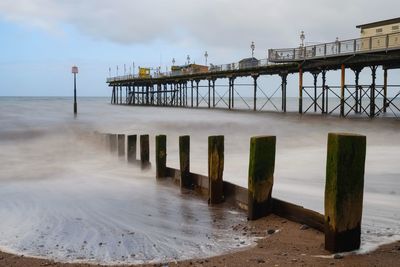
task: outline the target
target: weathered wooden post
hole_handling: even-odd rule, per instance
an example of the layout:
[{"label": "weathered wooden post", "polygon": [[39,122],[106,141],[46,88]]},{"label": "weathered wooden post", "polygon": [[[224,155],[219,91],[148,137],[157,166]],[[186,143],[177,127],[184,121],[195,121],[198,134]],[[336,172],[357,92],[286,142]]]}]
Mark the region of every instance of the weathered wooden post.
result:
[{"label": "weathered wooden post", "polygon": [[156,178],[162,178],[167,176],[166,167],[167,152],[166,139],[167,139],[166,135],[157,135],[155,140],[156,152]]},{"label": "weathered wooden post", "polygon": [[259,137],[252,137],[250,141],[250,154],[249,165],[248,188],[248,216],[249,220],[255,220],[268,215],[271,211],[271,195],[273,186],[275,162],[276,144],[276,136],[261,136]]},{"label": "weathered wooden post", "polygon": [[148,164],[149,162],[149,135],[140,135],[140,159],[142,164]]},{"label": "weathered wooden post", "polygon": [[183,188],[192,188],[192,182],[190,176],[190,136],[186,135],[187,136],[180,136],[179,139],[179,148],[180,170],[181,174],[180,181],[180,187]]},{"label": "weathered wooden post", "polygon": [[224,198],[223,193],[223,180],[224,158],[224,136],[208,136],[208,166],[209,188],[209,204],[217,204],[223,202]]},{"label": "weathered wooden post", "polygon": [[325,198],[325,249],[331,252],[341,252],[354,250],[360,247],[361,224],[363,203],[364,173],[366,149],[366,137],[361,135],[333,133],[329,133],[328,138],[328,145],[326,173]]},{"label": "weathered wooden post", "polygon": [[119,134],[117,135],[118,141],[118,156],[120,157],[124,157],[125,155],[125,135],[123,134]]},{"label": "weathered wooden post", "polygon": [[137,135],[129,135],[127,138],[127,158],[128,162],[134,162],[136,161],[137,145]]},{"label": "weathered wooden post", "polygon": [[113,154],[114,153],[117,151],[117,135],[115,134],[110,134],[108,135],[109,137],[110,150]]}]

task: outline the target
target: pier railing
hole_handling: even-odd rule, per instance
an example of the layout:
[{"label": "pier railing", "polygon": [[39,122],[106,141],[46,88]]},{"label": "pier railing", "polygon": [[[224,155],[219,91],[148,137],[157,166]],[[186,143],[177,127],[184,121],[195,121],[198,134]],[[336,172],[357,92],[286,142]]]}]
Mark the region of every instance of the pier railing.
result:
[{"label": "pier railing", "polygon": [[352,39],[341,41],[338,40],[334,42],[307,46],[295,48],[273,49],[268,49],[268,61],[277,63],[299,61],[310,59],[314,59],[338,56],[372,52],[385,51],[397,49],[400,49],[400,32],[370,37]]},{"label": "pier railing", "polygon": [[212,73],[224,71],[242,70],[255,68],[269,65],[268,59],[263,59],[259,60],[255,59],[250,62],[238,62],[226,64],[216,65],[210,64],[208,71],[200,70],[192,70],[181,72],[183,71],[176,71],[160,72],[156,71],[148,77],[141,77],[137,74],[132,75],[132,74],[107,78],[107,82],[123,81],[128,80],[140,78],[146,79],[168,77],[174,77],[179,76],[196,74],[203,73]]}]

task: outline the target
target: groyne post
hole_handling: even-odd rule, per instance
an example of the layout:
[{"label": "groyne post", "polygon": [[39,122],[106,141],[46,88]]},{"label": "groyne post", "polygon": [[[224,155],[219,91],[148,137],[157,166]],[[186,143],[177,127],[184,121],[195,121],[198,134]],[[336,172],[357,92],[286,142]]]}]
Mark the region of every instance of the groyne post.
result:
[{"label": "groyne post", "polygon": [[127,138],[127,158],[128,162],[133,162],[136,160],[137,146],[137,135],[129,135]]},{"label": "groyne post", "polygon": [[117,149],[117,135],[115,134],[109,134],[109,138],[110,150],[112,153],[116,153]]},{"label": "groyne post", "polygon": [[140,135],[140,159],[142,164],[148,164],[149,162],[149,135]]},{"label": "groyne post", "polygon": [[224,136],[208,136],[208,166],[209,188],[209,204],[217,204],[223,202],[224,198],[223,193],[223,181],[224,159]]},{"label": "groyne post", "polygon": [[183,188],[190,188],[192,187],[192,183],[190,177],[190,136],[186,135],[184,136],[180,136],[179,139],[179,150],[180,170],[181,174],[180,181],[180,187]]},{"label": "groyne post", "polygon": [[166,135],[157,135],[155,139],[156,153],[156,177],[157,179],[162,178],[167,176],[166,169],[167,150],[166,141],[167,138]]},{"label": "groyne post", "polygon": [[123,134],[118,134],[118,156],[120,157],[124,157],[125,155],[125,135]]},{"label": "groyne post", "polygon": [[248,186],[248,216],[249,220],[256,220],[269,214],[272,209],[272,204],[271,195],[273,186],[275,162],[276,144],[276,136],[261,136],[259,137],[252,137],[250,141],[250,156],[249,163]]},{"label": "groyne post", "polygon": [[326,177],[325,194],[325,249],[331,252],[341,252],[354,250],[360,248],[361,225],[363,202],[364,175],[366,148],[366,137],[361,135],[350,134],[328,133]]}]

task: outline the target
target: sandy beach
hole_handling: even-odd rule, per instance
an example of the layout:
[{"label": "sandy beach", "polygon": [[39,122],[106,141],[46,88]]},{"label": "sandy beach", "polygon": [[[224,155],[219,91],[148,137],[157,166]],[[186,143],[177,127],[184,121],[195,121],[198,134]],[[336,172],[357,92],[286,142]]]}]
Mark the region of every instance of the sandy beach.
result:
[{"label": "sandy beach", "polygon": [[[315,230],[289,221],[271,214],[266,218],[251,222],[236,225],[232,231],[243,230],[247,235],[262,236],[255,246],[231,253],[221,255],[215,257],[174,262],[155,263],[140,265],[117,265],[120,266],[185,266],[254,266],[398,266],[400,262],[400,241],[383,246],[374,251],[364,254],[350,253],[333,255],[324,250],[324,234]],[[0,253],[0,266],[20,267],[29,266],[35,267],[44,266],[71,267],[81,267],[100,266],[96,265],[73,263],[59,263],[47,260],[25,257],[21,255],[15,255],[4,253]]]}]

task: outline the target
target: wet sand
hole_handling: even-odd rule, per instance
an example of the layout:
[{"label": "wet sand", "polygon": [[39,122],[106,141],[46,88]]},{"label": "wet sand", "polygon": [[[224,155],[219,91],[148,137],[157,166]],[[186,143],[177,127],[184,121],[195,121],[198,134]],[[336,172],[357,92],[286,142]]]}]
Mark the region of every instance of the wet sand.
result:
[{"label": "wet sand", "polygon": [[[324,250],[324,237],[323,233],[310,228],[305,227],[274,215],[266,217],[257,221],[238,224],[233,227],[231,231],[240,231],[244,234],[256,236],[262,236],[255,246],[231,253],[209,258],[190,260],[175,262],[144,264],[145,265],[119,265],[122,266],[211,266],[303,266],[399,266],[400,260],[400,241],[387,245],[382,246],[372,252],[360,255],[352,253],[336,256],[330,254]],[[32,258],[4,253],[0,253],[0,266],[20,267],[25,266],[46,266],[69,267],[94,266],[96,265],[84,264],[59,263],[52,261]]]}]

